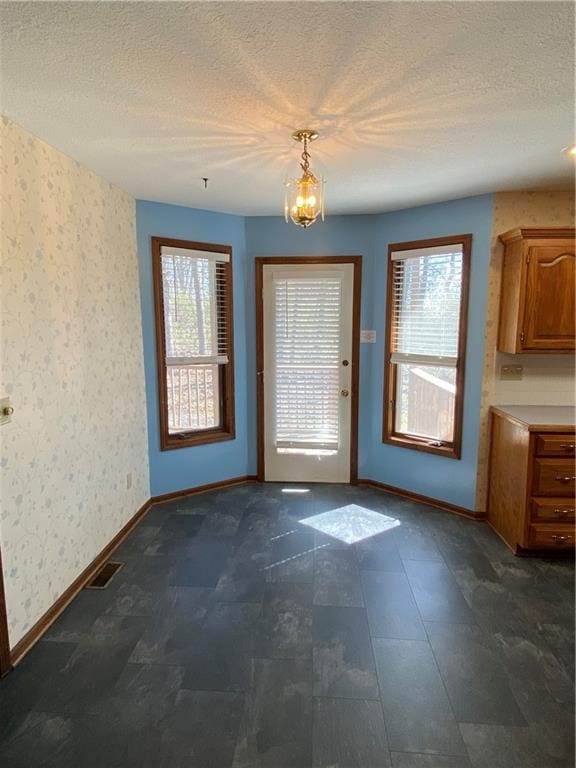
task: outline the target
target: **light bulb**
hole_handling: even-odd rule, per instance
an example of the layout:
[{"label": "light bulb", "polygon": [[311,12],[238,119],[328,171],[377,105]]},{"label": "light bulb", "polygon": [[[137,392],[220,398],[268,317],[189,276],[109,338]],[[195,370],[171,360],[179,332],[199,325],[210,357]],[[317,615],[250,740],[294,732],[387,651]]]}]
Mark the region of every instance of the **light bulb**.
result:
[{"label": "light bulb", "polygon": [[316,205],[316,197],[313,195],[312,195],[308,198],[307,202],[308,206],[312,206],[311,207]]},{"label": "light bulb", "polygon": [[298,207],[302,207],[304,204],[304,197],[300,195],[298,195],[296,199],[296,206]]}]

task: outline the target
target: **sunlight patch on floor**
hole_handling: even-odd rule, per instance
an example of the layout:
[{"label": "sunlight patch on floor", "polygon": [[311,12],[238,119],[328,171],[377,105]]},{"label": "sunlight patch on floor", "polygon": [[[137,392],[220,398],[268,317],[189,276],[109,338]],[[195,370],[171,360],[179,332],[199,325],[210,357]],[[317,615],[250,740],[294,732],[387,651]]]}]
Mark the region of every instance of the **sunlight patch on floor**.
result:
[{"label": "sunlight patch on floor", "polygon": [[273,563],[269,565],[265,566],[260,570],[264,571],[271,570],[289,562],[293,561],[316,551],[329,546],[329,544],[325,543],[303,551],[296,554]]},{"label": "sunlight patch on floor", "polygon": [[282,488],[282,493],[291,494],[302,494],[309,493],[309,489],[305,488],[292,488],[288,487],[290,488]]},{"label": "sunlight patch on floor", "polygon": [[385,515],[355,504],[351,504],[300,520],[301,524],[306,525],[348,544],[353,544],[394,528],[400,525],[400,521]]}]

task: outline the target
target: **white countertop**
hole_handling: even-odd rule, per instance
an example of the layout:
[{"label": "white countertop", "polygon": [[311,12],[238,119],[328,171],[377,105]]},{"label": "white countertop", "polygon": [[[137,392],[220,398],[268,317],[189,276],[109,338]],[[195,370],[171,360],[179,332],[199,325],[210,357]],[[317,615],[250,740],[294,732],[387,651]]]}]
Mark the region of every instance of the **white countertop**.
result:
[{"label": "white countertop", "polygon": [[575,424],[576,409],[572,406],[524,405],[494,405],[492,409],[515,420],[534,430],[555,427],[573,427]]}]

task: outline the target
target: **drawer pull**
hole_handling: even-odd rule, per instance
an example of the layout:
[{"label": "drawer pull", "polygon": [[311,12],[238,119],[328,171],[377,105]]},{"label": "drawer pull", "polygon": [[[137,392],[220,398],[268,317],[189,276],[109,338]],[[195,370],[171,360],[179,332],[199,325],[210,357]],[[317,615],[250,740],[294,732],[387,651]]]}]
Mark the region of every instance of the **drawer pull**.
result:
[{"label": "drawer pull", "polygon": [[563,443],[565,444],[560,444],[560,448],[569,451],[567,450],[572,451],[576,450],[576,444],[572,443]]},{"label": "drawer pull", "polygon": [[572,508],[554,508],[554,513],[561,516],[565,516],[569,514],[574,514],[575,510]]},{"label": "drawer pull", "polygon": [[567,483],[576,481],[576,476],[556,476],[555,480],[561,483]]},{"label": "drawer pull", "polygon": [[572,539],[573,537],[569,535],[553,535],[552,534],[551,539],[560,543],[561,542],[567,541]]}]

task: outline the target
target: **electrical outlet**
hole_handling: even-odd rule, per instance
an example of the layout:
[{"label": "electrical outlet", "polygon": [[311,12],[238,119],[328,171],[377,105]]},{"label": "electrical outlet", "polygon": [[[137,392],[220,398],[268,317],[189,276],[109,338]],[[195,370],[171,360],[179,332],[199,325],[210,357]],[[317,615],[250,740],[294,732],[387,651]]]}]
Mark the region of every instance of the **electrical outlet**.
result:
[{"label": "electrical outlet", "polygon": [[126,476],[126,488],[129,489],[132,487],[132,473],[128,472]]},{"label": "electrical outlet", "polygon": [[519,365],[502,365],[500,369],[500,379],[508,381],[518,381],[523,379],[523,366]]}]

